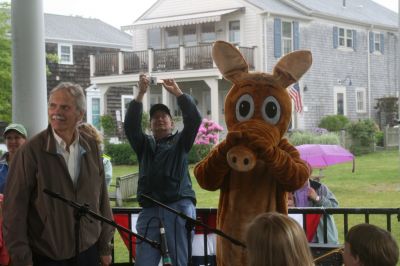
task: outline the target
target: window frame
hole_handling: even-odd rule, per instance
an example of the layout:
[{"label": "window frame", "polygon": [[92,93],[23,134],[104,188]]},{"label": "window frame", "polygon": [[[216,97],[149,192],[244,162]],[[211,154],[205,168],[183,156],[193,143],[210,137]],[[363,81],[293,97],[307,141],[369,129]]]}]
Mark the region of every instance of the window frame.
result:
[{"label": "window frame", "polygon": [[[282,56],[294,51],[294,34],[293,21],[286,20],[282,20],[281,23],[281,50]],[[290,26],[290,37],[285,37],[283,33],[284,25],[284,24],[288,23]],[[286,48],[285,41],[290,41],[290,48],[288,52],[285,52],[285,46]]]},{"label": "window frame", "polygon": [[[342,27],[338,27],[338,47],[342,49],[354,49],[354,34],[352,29]],[[341,34],[341,30],[343,30],[343,37]],[[351,44],[349,47],[348,43],[350,40]],[[343,40],[343,45],[341,44],[341,40]],[[350,33],[351,37],[348,36]]]},{"label": "window frame", "polygon": [[[376,54],[381,54],[382,47],[381,38],[381,33],[379,32],[373,32],[373,52]],[[378,50],[376,47],[377,43],[379,45]]]},{"label": "window frame", "polygon": [[124,122],[125,115],[127,110],[127,108],[125,108],[125,100],[128,100],[128,103],[134,99],[134,95],[121,95],[121,121]]},{"label": "window frame", "polygon": [[335,86],[333,91],[334,93],[333,97],[334,113],[336,115],[338,115],[338,94],[343,94],[343,114],[341,115],[347,115],[347,102],[346,87],[344,86]]},{"label": "window frame", "polygon": [[[57,52],[59,60],[59,64],[73,65],[73,46],[72,44],[64,43],[58,43],[57,50]],[[70,49],[69,60],[63,60],[63,55],[62,48],[64,47],[68,47]]]},{"label": "window frame", "polygon": [[[366,113],[367,111],[367,107],[366,100],[367,102],[366,92],[366,88],[364,87],[356,87],[355,90],[356,108],[356,113]],[[362,97],[362,101],[361,102],[362,106],[363,107],[359,108],[359,103],[360,101],[358,95],[359,92],[361,92],[363,93]]]},{"label": "window frame", "polygon": [[[241,41],[241,21],[239,20],[231,20],[229,21],[228,22],[228,38],[229,42],[233,44],[240,45]],[[234,23],[238,23],[238,29],[236,30],[232,30],[231,27],[231,25]],[[233,38],[237,35],[238,35],[238,39],[237,40]]]}]

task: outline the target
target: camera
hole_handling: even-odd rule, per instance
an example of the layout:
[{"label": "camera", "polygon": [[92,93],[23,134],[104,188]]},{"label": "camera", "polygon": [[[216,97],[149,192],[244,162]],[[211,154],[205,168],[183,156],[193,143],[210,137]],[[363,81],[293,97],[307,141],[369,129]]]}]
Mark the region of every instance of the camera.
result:
[{"label": "camera", "polygon": [[157,85],[157,77],[149,77],[149,84],[152,85]]}]

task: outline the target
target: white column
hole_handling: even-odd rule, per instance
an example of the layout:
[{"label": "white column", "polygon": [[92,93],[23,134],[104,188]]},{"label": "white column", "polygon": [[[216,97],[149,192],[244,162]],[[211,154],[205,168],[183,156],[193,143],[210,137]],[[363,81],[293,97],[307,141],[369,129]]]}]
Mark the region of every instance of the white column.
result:
[{"label": "white column", "polygon": [[47,96],[46,73],[44,30],[44,24],[43,5],[42,0],[12,0],[11,5],[12,37],[12,55],[13,59],[12,64],[12,116],[13,122],[24,124],[28,131],[30,137],[46,128],[48,123],[47,114]]},{"label": "white column", "polygon": [[90,77],[94,77],[95,69],[95,56],[93,55],[89,55],[90,63]]},{"label": "white column", "polygon": [[106,94],[108,90],[108,87],[103,85],[96,85],[97,87],[100,91],[100,115],[102,115],[102,116],[107,114],[107,103]]},{"label": "white column", "polygon": [[185,49],[183,45],[182,44],[179,48],[180,50],[180,70],[184,70],[185,64]]},{"label": "white column", "polygon": [[210,88],[211,108],[211,119],[215,122],[219,124],[219,109],[220,111],[219,105],[218,80],[216,79],[206,79],[204,80],[209,87]]},{"label": "white column", "polygon": [[[161,89],[162,93],[162,103],[169,107],[169,105],[170,99],[169,101],[170,93],[165,89],[163,88]],[[156,86],[160,86],[162,85],[158,85]]]},{"label": "white column", "polygon": [[121,75],[123,74],[124,66],[124,56],[122,52],[118,52],[118,74]]}]

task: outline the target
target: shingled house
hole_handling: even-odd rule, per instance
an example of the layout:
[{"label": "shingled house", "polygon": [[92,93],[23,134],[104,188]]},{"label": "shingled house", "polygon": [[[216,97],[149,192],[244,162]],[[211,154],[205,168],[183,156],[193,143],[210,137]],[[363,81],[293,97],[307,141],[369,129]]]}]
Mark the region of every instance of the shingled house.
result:
[{"label": "shingled house", "polygon": [[[123,51],[128,51],[132,50],[132,36],[98,19],[86,18],[75,16],[68,16],[49,14],[45,14],[45,32],[46,54],[54,54],[58,56],[58,61],[54,61],[47,59],[47,65],[51,74],[47,76],[47,89],[49,91],[62,81],[67,81],[80,84],[86,91],[87,95],[87,120],[99,128],[100,110],[100,92],[90,80],[90,55],[117,53]],[[118,94],[123,93],[124,88],[115,88],[115,98],[119,98]],[[112,97],[110,97],[110,105],[112,105]],[[112,69],[112,64],[108,66]]]}]

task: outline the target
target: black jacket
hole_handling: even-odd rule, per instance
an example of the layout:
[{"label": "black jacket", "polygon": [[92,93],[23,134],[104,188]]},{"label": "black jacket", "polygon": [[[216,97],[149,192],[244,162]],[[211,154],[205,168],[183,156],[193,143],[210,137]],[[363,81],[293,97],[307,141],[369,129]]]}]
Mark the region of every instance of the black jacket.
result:
[{"label": "black jacket", "polygon": [[201,123],[201,116],[195,105],[194,101],[190,96],[183,94],[177,98],[178,104],[182,111],[184,127],[182,131],[169,136],[156,142],[153,136],[143,133],[141,126],[141,121],[143,109],[143,104],[133,100],[130,104],[125,119],[125,133],[133,149],[136,153],[138,158],[139,164],[138,198],[139,204],[143,207],[152,207],[151,203],[142,197],[143,193],[161,202],[166,203],[174,202],[183,198],[190,198],[196,204],[195,192],[193,190],[188,168],[188,154],[192,146]]}]

